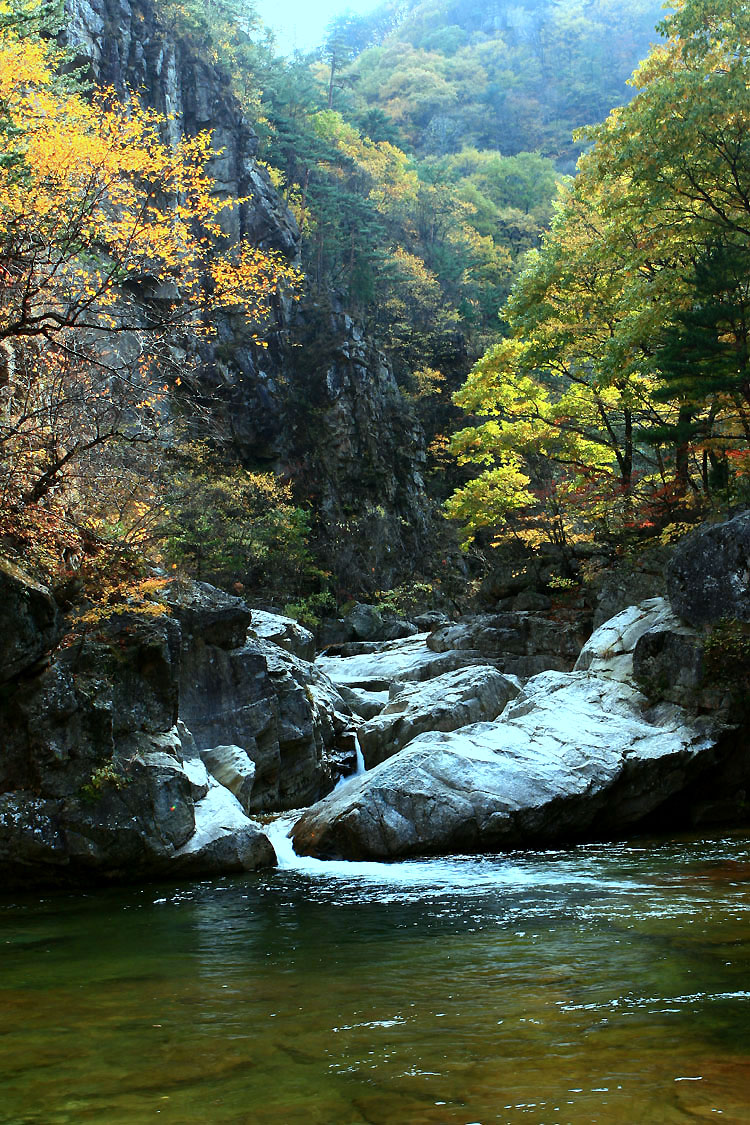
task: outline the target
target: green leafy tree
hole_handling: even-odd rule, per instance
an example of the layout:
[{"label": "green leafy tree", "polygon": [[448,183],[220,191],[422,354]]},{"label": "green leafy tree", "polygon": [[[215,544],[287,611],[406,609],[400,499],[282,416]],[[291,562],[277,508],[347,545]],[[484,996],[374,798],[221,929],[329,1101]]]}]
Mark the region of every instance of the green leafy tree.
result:
[{"label": "green leafy tree", "polygon": [[[456,436],[458,456],[487,465],[483,479],[513,477],[509,454],[522,455],[525,471],[538,495],[553,488],[572,533],[593,534],[602,523],[652,522],[653,513],[673,514],[676,506],[730,483],[730,464],[743,473],[748,442],[748,256],[745,244],[750,226],[750,19],[744,5],[727,1],[708,8],[698,0],[683,0],[661,27],[667,42],[654,50],[635,75],[639,95],[587,135],[593,143],[572,186],[564,189],[552,229],[538,254],[532,254],[502,314],[513,339],[482,360],[457,400],[488,420]],[[480,484],[471,484],[451,502],[450,513],[466,519],[465,504],[474,498],[473,526],[496,520]],[[517,497],[528,502],[526,484],[517,480]]]}]

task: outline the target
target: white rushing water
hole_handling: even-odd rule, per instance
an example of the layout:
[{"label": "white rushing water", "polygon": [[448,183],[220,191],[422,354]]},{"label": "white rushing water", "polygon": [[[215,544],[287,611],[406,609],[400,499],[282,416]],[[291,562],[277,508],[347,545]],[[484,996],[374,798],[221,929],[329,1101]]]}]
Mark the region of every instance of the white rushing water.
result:
[{"label": "white rushing water", "polygon": [[505,855],[464,855],[403,860],[394,862],[328,860],[296,855],[289,832],[303,810],[281,815],[263,828],[277,853],[278,871],[292,873],[337,885],[358,885],[363,891],[369,886],[382,902],[387,894],[428,897],[450,893],[458,896],[500,892],[565,888],[569,891],[577,887],[588,892],[627,891],[631,893],[639,889],[639,881],[620,878],[608,879],[595,861],[591,868],[582,854],[573,862],[563,854],[538,852],[525,856],[517,853]]},{"label": "white rushing water", "polygon": [[356,763],[355,776],[361,775],[367,772],[364,758],[358,737],[355,733]]},{"label": "white rushing water", "polygon": [[334,788],[335,792],[345,785],[354,777],[359,777],[363,775],[367,772],[365,761],[358,737],[355,732],[355,768],[354,773],[349,775],[340,777]]}]

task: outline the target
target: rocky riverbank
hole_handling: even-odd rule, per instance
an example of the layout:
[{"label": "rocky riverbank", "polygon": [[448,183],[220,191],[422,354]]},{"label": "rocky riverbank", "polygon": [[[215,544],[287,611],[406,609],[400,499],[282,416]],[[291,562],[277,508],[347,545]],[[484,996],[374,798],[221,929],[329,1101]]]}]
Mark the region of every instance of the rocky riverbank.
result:
[{"label": "rocky riverbank", "polygon": [[[0,853],[6,886],[205,875],[253,869],[276,862],[258,815],[308,806],[292,830],[298,852],[326,857],[391,857],[536,845],[615,836],[640,829],[746,822],[750,777],[746,703],[750,664],[750,514],[699,531],[677,547],[667,569],[668,598],[653,598],[621,612],[585,639],[580,617],[527,610],[480,615],[452,622],[437,614],[400,624],[396,639],[340,642],[313,661],[313,637],[296,623],[275,614],[251,612],[242,600],[195,581],[171,582],[147,610],[125,611],[72,631],[49,592],[11,565],[0,568],[0,623],[5,641],[0,668]],[[342,777],[355,772],[360,745],[368,771],[337,787]]]},{"label": "rocky riverbank", "polygon": [[[578,839],[607,838],[644,828],[746,822],[750,767],[745,704],[750,655],[750,515],[744,514],[722,525],[707,527],[682,542],[667,565],[667,598],[651,598],[602,624],[582,649],[572,672],[549,670],[533,675],[521,686],[504,685],[509,702],[500,708],[501,686],[492,682],[493,667],[533,669],[536,656],[520,652],[519,640],[528,634],[528,614],[505,614],[437,628],[435,632],[368,653],[352,650],[324,663],[330,676],[352,691],[389,690],[389,703],[363,726],[360,735],[370,770],[303,814],[291,832],[297,852],[325,857],[381,858],[563,843]],[[445,671],[467,663],[467,674]],[[566,657],[563,633],[558,657]]]}]

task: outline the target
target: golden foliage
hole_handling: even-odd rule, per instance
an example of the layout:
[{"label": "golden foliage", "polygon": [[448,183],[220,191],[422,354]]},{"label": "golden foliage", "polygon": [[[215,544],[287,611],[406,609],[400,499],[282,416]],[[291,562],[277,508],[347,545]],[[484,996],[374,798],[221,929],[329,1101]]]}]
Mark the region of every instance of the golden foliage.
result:
[{"label": "golden foliage", "polygon": [[176,314],[205,331],[211,312],[218,307],[241,305],[253,321],[262,320],[278,283],[295,281],[295,274],[280,258],[255,250],[219,252],[224,214],[242,201],[218,198],[208,168],[213,153],[207,132],[169,144],[162,138],[168,123],[133,97],[121,102],[112,90],[99,91],[89,100],[53,81],[60,54],[46,42],[18,38],[10,28],[0,31],[0,93],[8,124],[6,130],[20,162],[0,166],[0,250],[3,280],[0,337],[53,334],[68,326],[98,330],[121,330],[133,316],[123,286],[148,284],[154,293],[162,286],[160,320],[173,319]]}]

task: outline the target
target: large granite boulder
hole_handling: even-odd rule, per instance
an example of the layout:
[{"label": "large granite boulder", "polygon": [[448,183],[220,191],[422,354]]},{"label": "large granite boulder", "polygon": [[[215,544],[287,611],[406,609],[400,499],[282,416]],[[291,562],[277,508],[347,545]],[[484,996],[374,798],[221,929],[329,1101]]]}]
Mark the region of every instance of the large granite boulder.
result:
[{"label": "large granite boulder", "polygon": [[[658,812],[669,826],[696,823],[708,809],[729,811],[740,820],[750,782],[750,767],[734,710],[705,674],[704,634],[682,622],[664,598],[654,598],[624,611],[598,629],[584,646],[572,674],[551,670],[531,678],[495,721],[467,725],[446,733],[433,730],[416,736],[402,750],[303,814],[292,832],[296,849],[305,854],[390,858],[395,856],[558,843],[581,838],[610,836],[648,824],[653,827]],[[481,643],[485,622],[478,622],[471,644]],[[363,726],[385,729],[386,713]]]},{"label": "large granite boulder", "polygon": [[200,757],[207,770],[216,781],[235,796],[245,811],[249,811],[254,785],[256,770],[255,764],[246,751],[241,747],[230,745],[201,750]]},{"label": "large granite boulder", "polygon": [[717,622],[724,617],[746,622],[750,621],[750,512],[745,512],[723,523],[701,527],[678,544],[667,567],[667,591],[672,607],[678,616],[690,625],[701,626]]},{"label": "large granite boulder", "polygon": [[188,579],[176,579],[165,588],[162,597],[172,616],[180,624],[184,638],[199,638],[203,644],[229,650],[240,647],[244,644],[252,617],[250,609],[241,598],[228,594],[206,583]]},{"label": "large granite boulder", "polygon": [[515,611],[469,617],[437,628],[427,637],[426,644],[433,652],[470,651],[490,660],[503,672],[526,677],[551,669],[567,671],[571,669],[590,631],[590,613],[559,613],[557,617],[529,611]]},{"label": "large granite boulder", "polygon": [[250,635],[262,640],[270,641],[301,659],[312,662],[315,657],[315,639],[312,633],[294,620],[285,616],[253,608]]},{"label": "large granite boulder", "polygon": [[200,876],[246,871],[275,866],[276,856],[272,845],[259,825],[247,817],[237,799],[221,783],[210,784],[205,797],[195,805],[195,830],[185,844],[174,853],[170,868],[181,875]]},{"label": "large granite boulder", "polygon": [[[251,779],[247,768],[242,782],[233,781],[231,786],[249,812],[296,808],[314,801],[333,787],[342,769],[354,768],[354,720],[349,707],[321,669],[295,655],[274,641],[263,638],[254,631],[240,633],[244,603],[212,588],[205,621],[196,607],[203,606],[204,588],[194,594],[196,584],[182,582],[179,591],[170,595],[170,608],[182,624],[181,656],[179,680],[180,716],[191,731],[199,751],[212,751],[218,747],[233,747],[246,756],[255,769]],[[212,626],[221,604],[229,621],[237,613],[237,628],[232,632],[224,629],[219,635]],[[187,612],[180,603],[184,596]]]},{"label": "large granite boulder", "polygon": [[655,597],[624,610],[596,630],[582,650],[575,666],[576,670],[588,670],[606,678],[635,683],[650,700],[676,703],[691,711],[711,714],[730,724],[742,717],[747,685],[736,682],[737,660],[717,670],[706,657],[707,633],[684,623],[674,612],[665,597]]},{"label": "large granite boulder", "polygon": [[601,677],[627,682],[633,677],[633,655],[641,638],[654,630],[667,629],[676,632],[693,632],[684,628],[664,597],[653,597],[637,605],[628,607],[597,628],[582,648],[575,665],[575,671],[589,671]]},{"label": "large granite boulder", "polygon": [[401,750],[417,736],[427,731],[451,731],[473,723],[495,719],[503,710],[508,701],[520,692],[520,684],[517,679],[505,676],[492,667],[480,665],[448,672],[425,682],[393,684],[390,699],[378,716],[359,727],[358,736],[366,766],[370,768]]},{"label": "large granite boulder", "polygon": [[356,603],[344,619],[345,625],[349,627],[353,639],[367,641],[389,641],[414,635],[418,631],[415,625],[401,618],[382,607],[365,603]]},{"label": "large granite boulder", "polygon": [[295,824],[292,834],[297,853],[329,857],[389,859],[404,856],[552,844],[589,837],[611,836],[641,823],[697,776],[711,770],[716,760],[717,734],[706,721],[694,721],[681,709],[667,704],[652,710],[637,688],[586,673],[550,672],[535,676],[495,722],[475,724],[449,733],[424,733],[396,755],[359,778],[355,778],[307,812]]},{"label": "large granite boulder", "polygon": [[[273,861],[268,844],[232,796],[237,814],[231,824],[206,818],[204,809],[212,784],[188,730],[178,722],[181,629],[171,617],[128,614],[114,615],[55,654],[55,659],[40,672],[32,672],[0,687],[0,862],[5,886],[153,878],[185,873],[208,874],[217,871],[218,855],[233,856],[226,870],[250,869]],[[190,861],[175,859],[184,848],[190,852]],[[200,829],[200,847],[192,842]]]},{"label": "large granite boulder", "polygon": [[437,653],[426,645],[430,635],[426,633],[388,642],[362,642],[338,645],[317,658],[316,665],[335,684],[372,693],[387,692],[392,684],[428,680],[457,669],[481,664],[494,666],[494,661],[482,652],[472,649],[452,649]]},{"label": "large granite boulder", "polygon": [[33,580],[19,567],[7,560],[0,558],[0,635],[2,639],[0,646],[0,681],[8,680],[30,667],[43,658],[59,641],[62,635],[62,620],[53,597],[47,589]]}]

